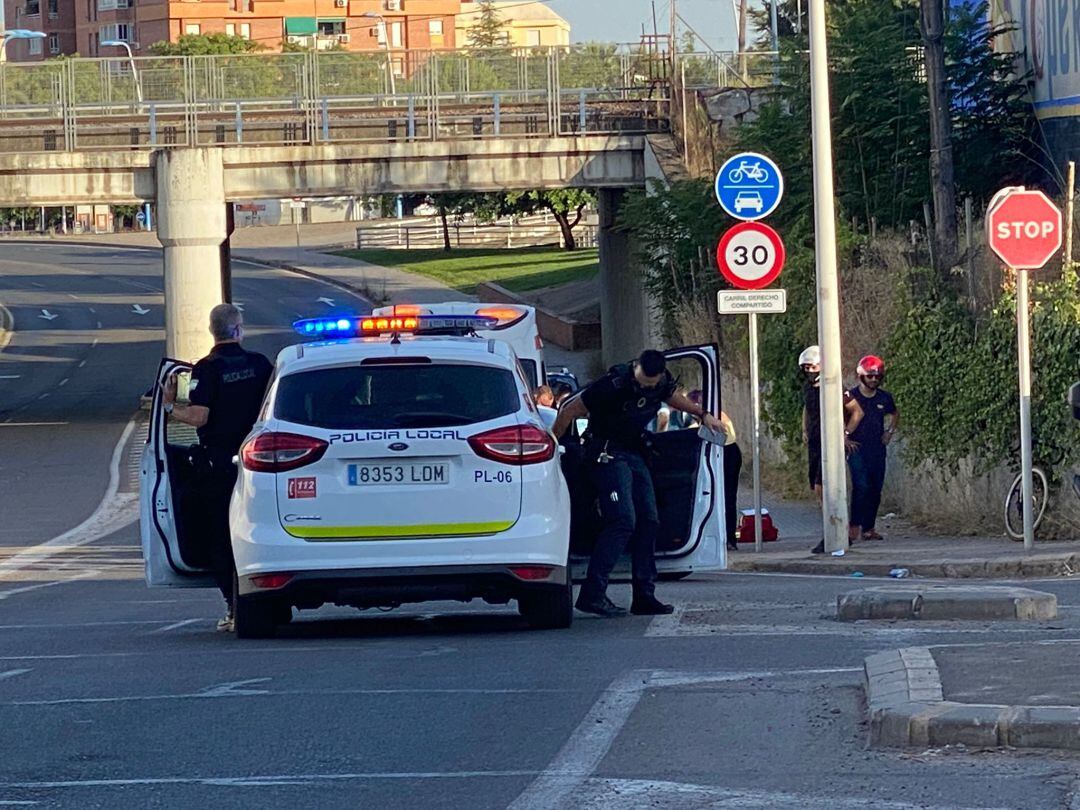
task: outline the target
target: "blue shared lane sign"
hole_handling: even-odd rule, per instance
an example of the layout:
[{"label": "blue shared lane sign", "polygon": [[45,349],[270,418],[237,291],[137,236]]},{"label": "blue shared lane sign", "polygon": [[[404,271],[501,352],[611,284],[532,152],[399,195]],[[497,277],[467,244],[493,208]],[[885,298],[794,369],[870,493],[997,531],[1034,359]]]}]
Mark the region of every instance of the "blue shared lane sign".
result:
[{"label": "blue shared lane sign", "polygon": [[732,217],[745,221],[753,221],[765,218],[775,211],[783,197],[783,177],[777,165],[767,156],[756,153],[746,152],[731,157],[722,166],[716,176],[715,185],[716,196],[723,209]]}]

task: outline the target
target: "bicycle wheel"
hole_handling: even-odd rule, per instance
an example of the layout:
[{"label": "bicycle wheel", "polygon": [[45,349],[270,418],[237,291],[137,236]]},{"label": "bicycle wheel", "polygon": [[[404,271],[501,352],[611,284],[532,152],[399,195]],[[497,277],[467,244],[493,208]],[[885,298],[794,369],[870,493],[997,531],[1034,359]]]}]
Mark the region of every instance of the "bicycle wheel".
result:
[{"label": "bicycle wheel", "polygon": [[[1023,541],[1023,517],[1022,472],[1015,477],[1005,500],[1004,511],[1006,532],[1011,539],[1018,541]],[[1037,529],[1045,513],[1048,501],[1048,481],[1044,472],[1036,466],[1032,471],[1032,489],[1033,529]]]}]

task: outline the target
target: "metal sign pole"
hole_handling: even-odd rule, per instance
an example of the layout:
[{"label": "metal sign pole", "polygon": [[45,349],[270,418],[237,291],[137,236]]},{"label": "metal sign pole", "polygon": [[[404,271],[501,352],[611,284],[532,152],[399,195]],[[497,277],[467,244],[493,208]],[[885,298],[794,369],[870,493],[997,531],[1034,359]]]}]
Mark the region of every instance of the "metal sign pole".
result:
[{"label": "metal sign pole", "polygon": [[757,312],[750,312],[748,316],[749,320],[750,362],[750,378],[752,409],[752,456],[753,478],[754,534],[755,552],[763,551],[761,499],[760,452],[760,398]]},{"label": "metal sign pole", "polygon": [[1023,523],[1024,545],[1025,550],[1032,550],[1034,541],[1033,512],[1032,446],[1031,425],[1031,366],[1030,343],[1029,282],[1028,271],[1020,270],[1016,272],[1017,294],[1017,337],[1019,376],[1022,489]]}]

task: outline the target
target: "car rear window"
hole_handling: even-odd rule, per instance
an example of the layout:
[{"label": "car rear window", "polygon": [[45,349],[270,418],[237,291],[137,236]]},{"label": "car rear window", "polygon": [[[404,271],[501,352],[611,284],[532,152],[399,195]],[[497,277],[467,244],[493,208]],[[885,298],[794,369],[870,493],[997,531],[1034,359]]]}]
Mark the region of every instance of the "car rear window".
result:
[{"label": "car rear window", "polygon": [[539,384],[536,361],[529,359],[519,359],[529,385],[529,390],[532,391],[536,389]]},{"label": "car rear window", "polygon": [[509,370],[486,366],[451,364],[410,364],[329,368],[295,373],[281,377],[273,411],[277,418],[298,424],[331,429],[375,429],[421,427],[445,427],[482,422],[516,412],[521,406],[513,376]]}]

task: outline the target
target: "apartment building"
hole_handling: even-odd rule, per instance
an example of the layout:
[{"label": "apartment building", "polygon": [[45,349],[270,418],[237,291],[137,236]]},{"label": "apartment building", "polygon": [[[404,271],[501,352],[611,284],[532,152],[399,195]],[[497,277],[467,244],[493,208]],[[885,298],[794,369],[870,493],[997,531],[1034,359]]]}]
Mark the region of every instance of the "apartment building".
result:
[{"label": "apartment building", "polygon": [[47,32],[47,39],[11,41],[6,47],[9,61],[38,60],[61,54],[78,53],[83,56],[118,55],[115,47],[100,48],[101,41],[121,40],[129,43],[135,55],[145,55],[150,45],[161,40],[175,41],[185,34],[228,34],[255,41],[268,50],[278,51],[288,42],[301,47],[325,49],[336,47],[357,51],[455,48],[457,44],[455,22],[462,0],[3,0],[7,26]]},{"label": "apartment building", "polygon": [[[539,47],[564,47],[570,44],[570,24],[543,2],[523,2],[519,0],[497,0],[494,5],[502,23],[506,45],[516,48]],[[480,4],[474,0],[463,0],[456,24],[456,39],[463,46],[469,44],[468,31],[480,18]]]}]

